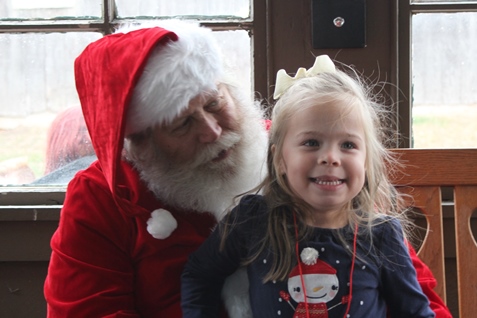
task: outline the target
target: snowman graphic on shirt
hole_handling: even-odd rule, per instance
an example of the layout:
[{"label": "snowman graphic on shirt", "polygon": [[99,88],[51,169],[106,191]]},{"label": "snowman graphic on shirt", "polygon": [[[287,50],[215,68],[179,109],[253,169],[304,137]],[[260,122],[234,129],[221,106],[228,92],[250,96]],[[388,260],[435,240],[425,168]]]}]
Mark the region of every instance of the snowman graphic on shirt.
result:
[{"label": "snowman graphic on shirt", "polygon": [[[336,270],[327,263],[317,258],[319,254],[317,250],[313,248],[305,248],[301,253],[301,275],[299,265],[294,268],[289,275],[288,284],[288,294],[282,291],[279,295],[284,299],[293,307],[289,301],[290,296],[297,304],[293,318],[307,318],[307,310],[305,300],[305,293],[303,289],[306,288],[306,295],[308,306],[309,317],[314,318],[327,318],[329,310],[345,302],[345,300],[332,307],[328,308],[327,303],[335,298],[339,290],[339,282],[336,274]],[[303,279],[304,287],[302,284]]]}]

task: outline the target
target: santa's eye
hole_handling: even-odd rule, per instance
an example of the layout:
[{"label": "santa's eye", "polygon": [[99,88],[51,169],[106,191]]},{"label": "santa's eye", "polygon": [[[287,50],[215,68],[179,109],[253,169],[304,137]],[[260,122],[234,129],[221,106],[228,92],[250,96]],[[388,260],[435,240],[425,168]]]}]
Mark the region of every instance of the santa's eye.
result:
[{"label": "santa's eye", "polygon": [[336,285],[334,285],[330,288],[335,291],[336,290],[338,290],[338,286]]},{"label": "santa's eye", "polygon": [[300,287],[296,287],[292,289],[294,290],[292,291],[300,293],[301,292],[301,288]]}]

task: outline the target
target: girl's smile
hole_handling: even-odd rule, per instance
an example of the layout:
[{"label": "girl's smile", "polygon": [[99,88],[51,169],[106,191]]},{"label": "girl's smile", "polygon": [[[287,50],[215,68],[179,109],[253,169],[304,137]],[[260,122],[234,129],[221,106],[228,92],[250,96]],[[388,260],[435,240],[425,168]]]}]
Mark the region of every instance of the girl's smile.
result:
[{"label": "girl's smile", "polygon": [[309,178],[313,183],[317,184],[320,188],[321,189],[325,191],[331,191],[338,190],[336,189],[346,181],[343,179],[336,178],[331,176],[322,176],[320,177],[313,178]]}]

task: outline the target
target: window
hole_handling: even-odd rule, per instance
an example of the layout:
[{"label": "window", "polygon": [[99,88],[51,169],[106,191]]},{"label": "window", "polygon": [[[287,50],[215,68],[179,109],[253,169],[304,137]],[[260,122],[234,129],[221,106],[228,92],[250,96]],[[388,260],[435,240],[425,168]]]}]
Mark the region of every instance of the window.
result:
[{"label": "window", "polygon": [[401,114],[400,130],[405,138],[404,146],[419,148],[477,148],[477,131],[474,124],[477,120],[477,88],[474,84],[477,80],[477,44],[474,40],[477,36],[477,1],[462,1],[414,0],[410,2],[399,1],[400,22],[399,26],[400,44],[399,56],[400,74],[400,87],[407,98],[401,103],[400,116]]},{"label": "window", "polygon": [[[88,44],[112,32],[121,23],[141,22],[172,17],[197,20],[211,28],[225,52],[227,66],[240,78],[245,87],[252,88],[252,58],[251,54],[252,14],[252,3],[248,0],[231,1],[209,0],[190,1],[186,0],[171,1],[155,0],[136,2],[121,0],[8,0],[0,6],[0,99],[0,144],[3,150],[0,156],[0,186],[4,188],[22,187],[22,191],[48,186],[59,186],[63,189],[76,170],[84,168],[95,158],[81,115],[80,105],[75,89],[73,69],[74,60]],[[73,170],[68,169],[69,174],[51,175],[69,163],[74,156],[65,156],[54,149],[65,150],[65,145],[72,137],[76,148],[74,152],[82,157],[91,157]],[[67,121],[67,129],[63,129]]]}]

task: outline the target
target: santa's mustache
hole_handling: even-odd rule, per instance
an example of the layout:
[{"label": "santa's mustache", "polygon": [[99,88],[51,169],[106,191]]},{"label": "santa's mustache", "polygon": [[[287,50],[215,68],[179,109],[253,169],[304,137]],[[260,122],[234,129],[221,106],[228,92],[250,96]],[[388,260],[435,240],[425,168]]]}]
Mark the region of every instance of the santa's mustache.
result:
[{"label": "santa's mustache", "polygon": [[222,151],[226,151],[236,146],[240,142],[242,137],[238,133],[234,132],[227,132],[222,135],[217,141],[212,144],[206,145],[198,154],[190,164],[190,168],[196,168],[200,166],[205,164],[209,164],[213,159],[217,158]]}]

